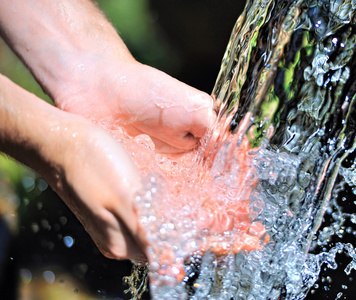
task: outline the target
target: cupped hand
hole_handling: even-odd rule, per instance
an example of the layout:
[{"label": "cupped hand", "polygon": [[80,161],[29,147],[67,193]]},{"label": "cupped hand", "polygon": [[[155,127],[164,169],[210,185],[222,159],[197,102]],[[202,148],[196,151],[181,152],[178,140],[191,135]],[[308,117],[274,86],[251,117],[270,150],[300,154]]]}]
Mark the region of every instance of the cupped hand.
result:
[{"label": "cupped hand", "polygon": [[[9,3],[0,1],[0,33],[30,70],[42,87],[50,96],[57,106],[69,112],[82,115],[103,126],[118,136],[122,125],[130,135],[148,134],[157,146],[156,150],[167,153],[178,153],[190,150],[197,146],[199,140],[214,122],[213,101],[210,96],[187,85],[154,68],[141,64],[134,59],[114,28],[98,8],[93,1],[82,1],[61,0],[59,6],[57,2],[42,0],[33,2],[16,0]],[[38,18],[39,14],[44,18]]]},{"label": "cupped hand", "polygon": [[[76,78],[65,91],[55,95],[55,102],[58,107],[70,112],[82,115],[103,126],[115,135],[119,133],[118,127],[122,127],[131,135],[145,134],[149,135],[155,144],[157,152],[166,153],[181,153],[191,150],[197,146],[200,139],[213,124],[215,120],[215,113],[213,109],[213,100],[209,95],[187,85],[156,69],[139,63],[132,59],[111,64],[100,61],[100,69],[95,71],[91,69]],[[88,68],[96,66],[94,62],[87,61]]]},{"label": "cupped hand", "polygon": [[63,151],[63,173],[62,180],[56,186],[56,191],[71,209],[82,223],[102,253],[109,258],[122,259],[134,259],[138,261],[145,261],[145,239],[137,219],[134,202],[136,192],[141,188],[141,180],[138,171],[121,145],[108,133],[84,120],[74,127],[72,122],[69,127],[59,128],[63,137],[60,143],[67,146]]},{"label": "cupped hand", "polygon": [[0,151],[9,155],[35,170],[48,182],[80,220],[103,254],[110,258],[145,260],[146,241],[138,221],[135,206],[135,195],[141,188],[141,177],[135,166],[122,146],[117,140],[104,130],[83,117],[61,111],[18,86],[5,77],[0,75]]}]

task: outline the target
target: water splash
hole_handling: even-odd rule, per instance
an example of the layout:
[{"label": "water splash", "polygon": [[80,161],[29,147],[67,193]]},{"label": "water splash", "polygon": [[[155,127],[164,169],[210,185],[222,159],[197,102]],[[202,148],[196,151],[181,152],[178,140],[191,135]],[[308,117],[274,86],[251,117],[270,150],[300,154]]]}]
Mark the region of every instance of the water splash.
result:
[{"label": "water splash", "polygon": [[[334,270],[337,266],[336,256],[343,252],[352,259],[344,271],[348,274],[356,267],[355,249],[350,243],[331,245],[330,240],[334,235],[342,238],[346,218],[356,223],[355,215],[343,212],[336,200],[338,196],[348,185],[355,191],[355,173],[354,150],[356,146],[355,130],[356,66],[356,2],[352,0],[328,0],[288,1],[256,0],[247,2],[245,11],[235,25],[213,93],[219,108],[219,121],[212,135],[206,138],[197,154],[176,162],[161,158],[158,163],[166,173],[163,177],[159,172],[148,175],[146,192],[137,198],[141,222],[148,233],[151,289],[153,299],[171,298],[178,299],[304,299],[317,280],[323,264]],[[330,224],[322,223],[326,212],[334,219]]]}]

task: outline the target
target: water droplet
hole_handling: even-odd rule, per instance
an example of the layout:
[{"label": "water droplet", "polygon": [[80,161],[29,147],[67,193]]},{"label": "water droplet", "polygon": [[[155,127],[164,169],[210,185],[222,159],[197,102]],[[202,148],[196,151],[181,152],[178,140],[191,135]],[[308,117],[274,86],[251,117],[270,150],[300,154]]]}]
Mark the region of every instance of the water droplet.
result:
[{"label": "water droplet", "polygon": [[20,269],[19,272],[21,280],[26,284],[29,284],[31,282],[32,278],[32,272],[30,270],[26,269]]},{"label": "water droplet", "polygon": [[41,221],[41,225],[43,229],[50,230],[51,230],[51,225],[50,225],[48,220],[46,219],[42,219]]},{"label": "water droplet", "polygon": [[40,229],[39,225],[36,223],[32,223],[31,226],[31,230],[35,233],[37,233]]},{"label": "water droplet", "polygon": [[71,248],[74,244],[74,239],[70,236],[64,236],[63,239],[63,241],[65,245],[67,248]]},{"label": "water droplet", "polygon": [[48,187],[48,185],[46,181],[44,179],[40,178],[38,181],[38,188],[41,192],[45,191]]},{"label": "water droplet", "polygon": [[31,201],[27,198],[24,198],[23,201],[25,206],[28,206],[30,202]]},{"label": "water droplet", "polygon": [[43,276],[47,283],[48,282],[50,284],[52,284],[55,280],[55,274],[51,271],[44,271],[43,274]]},{"label": "water droplet", "polygon": [[35,181],[34,178],[26,176],[22,178],[22,184],[24,188],[27,191],[25,192],[30,192],[34,189],[35,185]]},{"label": "water droplet", "polygon": [[61,216],[59,219],[60,224],[63,226],[67,224],[67,218],[65,216]]}]

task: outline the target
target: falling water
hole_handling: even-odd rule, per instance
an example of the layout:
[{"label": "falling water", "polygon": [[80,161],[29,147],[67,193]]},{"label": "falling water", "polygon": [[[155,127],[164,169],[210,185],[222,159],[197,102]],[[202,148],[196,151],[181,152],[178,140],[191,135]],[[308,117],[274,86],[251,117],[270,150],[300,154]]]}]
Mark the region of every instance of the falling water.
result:
[{"label": "falling water", "polygon": [[[197,154],[176,162],[162,159],[159,163],[169,175],[167,180],[159,172],[147,174],[147,191],[137,198],[141,223],[148,233],[151,294],[154,299],[304,299],[318,279],[322,267],[337,268],[336,257],[342,253],[351,259],[345,270],[348,275],[356,266],[356,251],[351,243],[331,243],[333,236],[343,237],[346,222],[356,223],[356,214],[344,212],[337,199],[340,194],[351,189],[356,195],[355,129],[356,69],[356,0],[251,0],[238,20],[232,33],[213,92],[219,112],[217,126],[203,142]],[[347,201],[353,201],[349,193]]]}]

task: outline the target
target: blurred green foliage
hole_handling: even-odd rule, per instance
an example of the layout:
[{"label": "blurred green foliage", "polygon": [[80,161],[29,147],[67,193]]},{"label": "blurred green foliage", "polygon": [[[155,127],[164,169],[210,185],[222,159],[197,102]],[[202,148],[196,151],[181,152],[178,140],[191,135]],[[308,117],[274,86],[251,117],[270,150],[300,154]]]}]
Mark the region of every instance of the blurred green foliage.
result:
[{"label": "blurred green foliage", "polygon": [[49,97],[44,93],[42,89],[37,83],[28,70],[12,51],[8,47],[3,40],[0,39],[0,73],[6,76],[16,83],[22,87],[27,90],[50,103],[52,102]]},{"label": "blurred green foliage", "polygon": [[20,182],[25,172],[27,172],[27,169],[23,166],[17,162],[13,160],[7,156],[0,154],[0,171],[2,171],[7,174],[2,177],[6,177],[9,181],[14,183],[16,182]]},{"label": "blurred green foliage", "polygon": [[143,63],[159,68],[163,67],[167,68],[172,67],[175,62],[172,58],[171,52],[168,58],[168,47],[165,43],[163,38],[160,34],[158,27],[156,25],[155,15],[149,10],[148,0],[99,0],[98,3],[119,33],[131,52],[137,60]]}]

